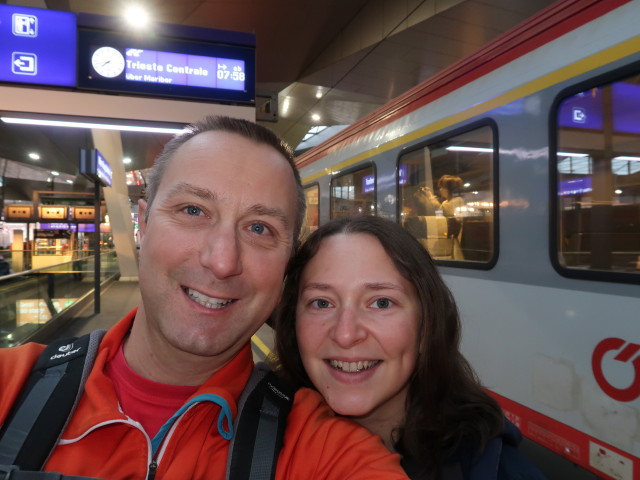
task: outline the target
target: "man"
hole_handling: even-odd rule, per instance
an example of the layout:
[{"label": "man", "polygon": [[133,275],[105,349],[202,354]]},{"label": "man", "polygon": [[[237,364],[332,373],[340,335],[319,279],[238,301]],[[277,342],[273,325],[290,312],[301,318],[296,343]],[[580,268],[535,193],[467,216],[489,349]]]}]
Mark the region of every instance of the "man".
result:
[{"label": "man", "polygon": [[[267,319],[279,299],[286,264],[293,251],[304,213],[304,196],[290,150],[268,130],[246,121],[210,116],[170,142],[156,162],[147,190],[147,202],[140,200],[140,306],[106,333],[80,403],[45,467],[47,471],[108,479],[223,479],[237,401],[253,368],[249,338]],[[276,479],[405,479],[396,456],[388,453],[377,438],[342,419],[336,419],[313,391],[297,392],[277,465]],[[0,352],[0,421],[4,420],[42,347],[32,344]]]}]

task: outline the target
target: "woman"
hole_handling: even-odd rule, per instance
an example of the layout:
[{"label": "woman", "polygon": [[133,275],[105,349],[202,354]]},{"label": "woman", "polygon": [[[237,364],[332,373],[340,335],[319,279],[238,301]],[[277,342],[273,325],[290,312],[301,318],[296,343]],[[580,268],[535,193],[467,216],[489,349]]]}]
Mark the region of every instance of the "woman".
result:
[{"label": "woman", "polygon": [[[507,424],[508,432],[499,406],[481,387],[472,369],[459,351],[460,325],[455,301],[438,273],[434,262],[422,246],[399,225],[375,216],[336,219],[324,225],[311,235],[290,262],[276,324],[276,350],[280,372],[297,386],[316,388],[338,414],[349,417],[382,437],[388,448],[401,454],[406,472],[412,479],[467,479],[473,472],[474,478],[510,478],[505,466],[505,453],[514,459],[519,475],[525,467],[537,473],[505,440],[520,434],[512,425]],[[498,462],[501,476],[496,476]],[[485,470],[494,474],[481,475]]]},{"label": "woman", "polygon": [[462,180],[460,177],[451,175],[444,175],[438,180],[439,194],[443,199],[441,206],[444,216],[449,217],[456,216],[456,210],[463,206],[464,202],[462,198],[458,196],[454,196],[454,193],[458,192],[462,186]]}]

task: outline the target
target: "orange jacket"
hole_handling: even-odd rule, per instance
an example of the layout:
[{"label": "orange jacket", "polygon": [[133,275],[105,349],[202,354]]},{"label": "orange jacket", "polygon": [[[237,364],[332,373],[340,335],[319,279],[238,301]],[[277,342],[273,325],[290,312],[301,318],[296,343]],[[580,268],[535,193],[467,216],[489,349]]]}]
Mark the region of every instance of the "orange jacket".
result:
[{"label": "orange jacket", "polygon": [[[95,477],[112,480],[141,480],[149,477],[150,471],[156,469],[156,480],[224,480],[229,442],[218,433],[219,405],[206,401],[196,403],[177,419],[153,455],[151,441],[140,425],[121,412],[111,380],[104,373],[106,363],[115,355],[135,316],[135,309],[106,333],[101,343],[95,364],[85,386],[85,390],[78,407],[46,465],[45,470],[71,475]],[[390,480],[407,478],[399,465],[399,457],[389,453],[378,438],[351,422],[334,416],[317,392],[303,389],[296,394],[293,407],[288,419],[283,448],[278,461],[276,479],[335,479]],[[31,343],[16,348],[0,349],[0,422],[4,421],[43,346]],[[209,394],[218,395],[226,400],[234,417],[237,411],[236,403],[253,369],[251,349],[248,344],[234,359],[199,388],[193,397]]]}]

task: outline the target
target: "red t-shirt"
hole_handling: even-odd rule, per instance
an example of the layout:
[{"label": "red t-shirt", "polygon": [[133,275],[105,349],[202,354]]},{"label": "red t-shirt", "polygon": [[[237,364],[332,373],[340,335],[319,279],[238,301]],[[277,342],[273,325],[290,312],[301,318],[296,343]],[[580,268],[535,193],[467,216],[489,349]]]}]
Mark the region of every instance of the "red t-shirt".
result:
[{"label": "red t-shirt", "polygon": [[140,423],[150,438],[153,438],[162,426],[197,390],[199,386],[178,386],[159,383],[140,376],[127,364],[121,344],[116,355],[106,366],[106,373],[111,379],[114,385],[117,397],[124,413],[132,419]]}]

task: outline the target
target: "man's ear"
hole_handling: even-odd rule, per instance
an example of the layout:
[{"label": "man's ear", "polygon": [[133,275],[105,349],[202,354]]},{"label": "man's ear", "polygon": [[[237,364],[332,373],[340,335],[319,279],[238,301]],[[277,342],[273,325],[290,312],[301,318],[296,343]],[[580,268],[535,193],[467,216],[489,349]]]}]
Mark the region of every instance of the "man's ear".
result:
[{"label": "man's ear", "polygon": [[138,212],[139,232],[139,236],[140,242],[142,242],[146,229],[147,224],[146,217],[148,204],[144,199],[138,199]]}]

